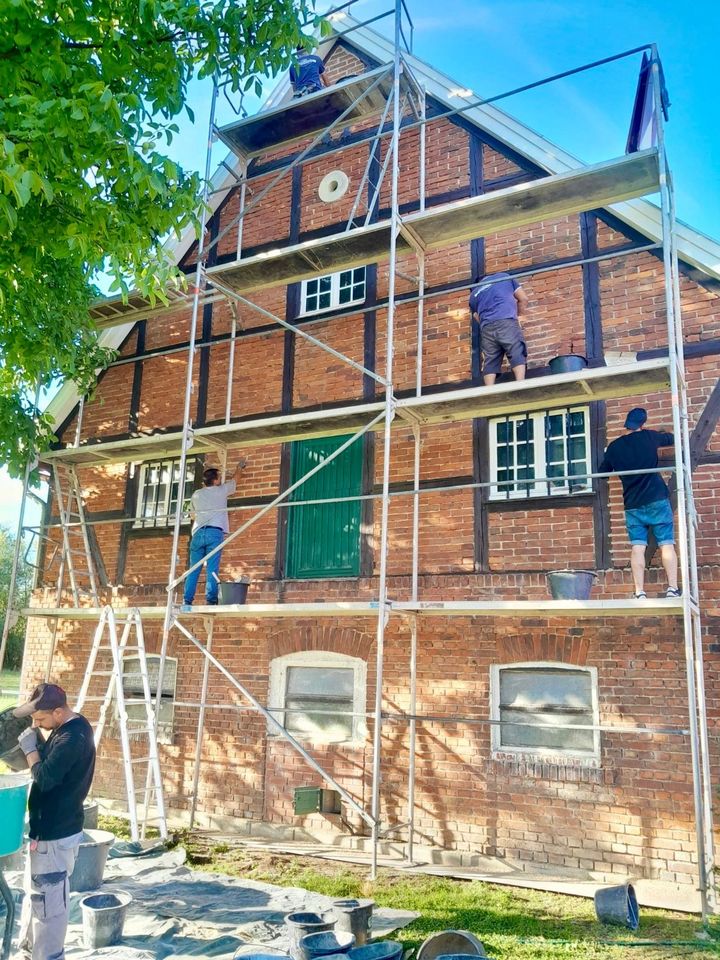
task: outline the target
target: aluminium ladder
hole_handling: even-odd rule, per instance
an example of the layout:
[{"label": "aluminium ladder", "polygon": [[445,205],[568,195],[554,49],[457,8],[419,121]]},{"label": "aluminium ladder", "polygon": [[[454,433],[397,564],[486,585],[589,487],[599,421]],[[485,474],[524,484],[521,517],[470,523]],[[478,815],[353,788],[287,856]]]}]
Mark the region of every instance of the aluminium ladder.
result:
[{"label": "aluminium ladder", "polygon": [[[158,715],[150,686],[143,627],[139,609],[129,609],[121,621],[124,629],[118,639],[118,623],[113,607],[105,606],[102,610],[94,638],[76,708],[79,712],[87,699],[92,678],[102,677],[107,679],[107,686],[102,701],[95,733],[95,746],[99,746],[113,700],[116,704],[132,838],[135,842],[144,836],[148,822],[157,822],[161,838],[167,839],[167,827],[157,741]],[[124,670],[125,654],[130,654],[137,662],[143,697],[126,697],[122,681],[135,674]],[[128,703],[145,705],[144,721],[139,722],[129,717],[127,710]],[[133,755],[131,739],[139,735],[147,743],[146,751],[139,755]],[[95,670],[100,653],[110,653],[111,669]],[[138,768],[143,772],[144,784],[138,788],[136,772]],[[141,827],[138,813],[138,799],[142,795],[143,812]],[[149,817],[150,805],[153,800],[158,814],[154,817]],[[135,643],[129,645],[132,634]]]},{"label": "aluminium ladder", "polygon": [[[67,571],[75,606],[80,606],[81,599],[90,599],[93,606],[99,606],[97,579],[91,548],[81,487],[74,466],[67,466],[56,462],[53,466],[54,488],[62,534],[61,561],[61,571]],[[58,590],[62,592],[63,583],[59,576]]]}]

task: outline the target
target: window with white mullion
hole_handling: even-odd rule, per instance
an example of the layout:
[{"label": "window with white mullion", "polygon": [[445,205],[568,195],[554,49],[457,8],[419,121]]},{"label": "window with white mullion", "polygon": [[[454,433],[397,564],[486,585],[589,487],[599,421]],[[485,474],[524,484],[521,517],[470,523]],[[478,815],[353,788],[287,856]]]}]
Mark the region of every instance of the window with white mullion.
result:
[{"label": "window with white mullion", "polygon": [[308,315],[364,302],[366,295],[366,271],[364,266],[342,271],[332,274],[303,281],[301,288],[301,315]]},{"label": "window with white mullion", "polygon": [[495,484],[490,489],[490,500],[514,500],[532,497],[584,492],[591,490],[591,483],[584,475],[590,472],[589,415],[586,407],[535,412],[493,419],[490,424],[490,457],[491,479]]},{"label": "window with white mullion", "polygon": [[[139,477],[135,527],[153,527],[166,526],[174,521],[180,487],[180,462],[177,458],[142,464]],[[192,459],[186,462],[186,470],[182,493],[183,503],[190,498],[194,484],[196,463]]]}]

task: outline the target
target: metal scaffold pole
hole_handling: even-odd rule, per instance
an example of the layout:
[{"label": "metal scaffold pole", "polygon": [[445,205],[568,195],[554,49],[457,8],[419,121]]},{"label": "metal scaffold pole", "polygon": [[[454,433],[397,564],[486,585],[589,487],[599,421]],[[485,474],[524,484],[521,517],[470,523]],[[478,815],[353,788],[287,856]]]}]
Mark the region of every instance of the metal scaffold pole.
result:
[{"label": "metal scaffold pole", "polygon": [[665,297],[667,316],[669,367],[670,374],[677,501],[678,541],[683,601],[683,629],[686,665],[692,773],[697,847],[698,885],[701,898],[703,922],[707,923],[715,901],[714,887],[712,817],[707,729],[698,606],[699,602],[695,547],[687,396],[678,273],[675,252],[675,226],[672,187],[665,146],[663,94],[661,68],[657,48],[652,46],[652,84],[660,168],[660,186]]},{"label": "metal scaffold pole", "polygon": [[377,877],[378,848],[380,825],[383,677],[385,632],[388,615],[387,580],[390,466],[392,421],[395,414],[395,401],[393,387],[393,367],[397,241],[401,223],[399,213],[399,162],[401,57],[400,53],[402,0],[395,0],[394,58],[393,69],[393,132],[389,148],[392,152],[390,246],[386,332],[385,403],[385,421],[384,426],[381,525],[379,553],[378,613],[376,643],[376,662],[371,811],[372,823],[372,849],[371,878]]}]

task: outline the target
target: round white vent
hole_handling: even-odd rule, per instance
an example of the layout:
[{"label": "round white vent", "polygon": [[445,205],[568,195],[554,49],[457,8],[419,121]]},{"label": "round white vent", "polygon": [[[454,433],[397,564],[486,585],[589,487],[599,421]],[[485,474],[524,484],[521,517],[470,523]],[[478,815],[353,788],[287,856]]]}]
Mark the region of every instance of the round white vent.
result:
[{"label": "round white vent", "polygon": [[337,170],[329,173],[323,178],[319,185],[318,192],[320,199],[324,202],[328,203],[338,200],[344,196],[348,189],[349,185],[349,178],[342,170]]}]

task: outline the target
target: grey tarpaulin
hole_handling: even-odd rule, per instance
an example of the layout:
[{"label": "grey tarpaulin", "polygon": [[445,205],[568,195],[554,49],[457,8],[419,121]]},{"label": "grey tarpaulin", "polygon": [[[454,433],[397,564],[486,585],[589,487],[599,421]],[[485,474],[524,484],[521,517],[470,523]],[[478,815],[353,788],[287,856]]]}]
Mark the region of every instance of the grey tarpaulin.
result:
[{"label": "grey tarpaulin", "polygon": [[[89,951],[83,948],[80,901],[85,894],[73,894],[66,950],[67,960],[88,960],[93,957],[121,960],[161,960],[166,957],[180,958],[209,957],[231,960],[237,948],[249,943],[285,949],[288,945],[284,924],[284,915],[299,910],[315,911],[330,909],[333,899],[298,888],[286,888],[255,881],[192,870],[185,866],[185,850],[177,849],[139,857],[115,858],[107,862],[103,890],[122,889],[133,896],[125,924],[123,942],[119,946]],[[373,916],[373,935],[383,936],[410,923],[419,914],[408,911],[378,909]],[[15,874],[8,878],[13,886],[21,886],[21,875]]]}]

